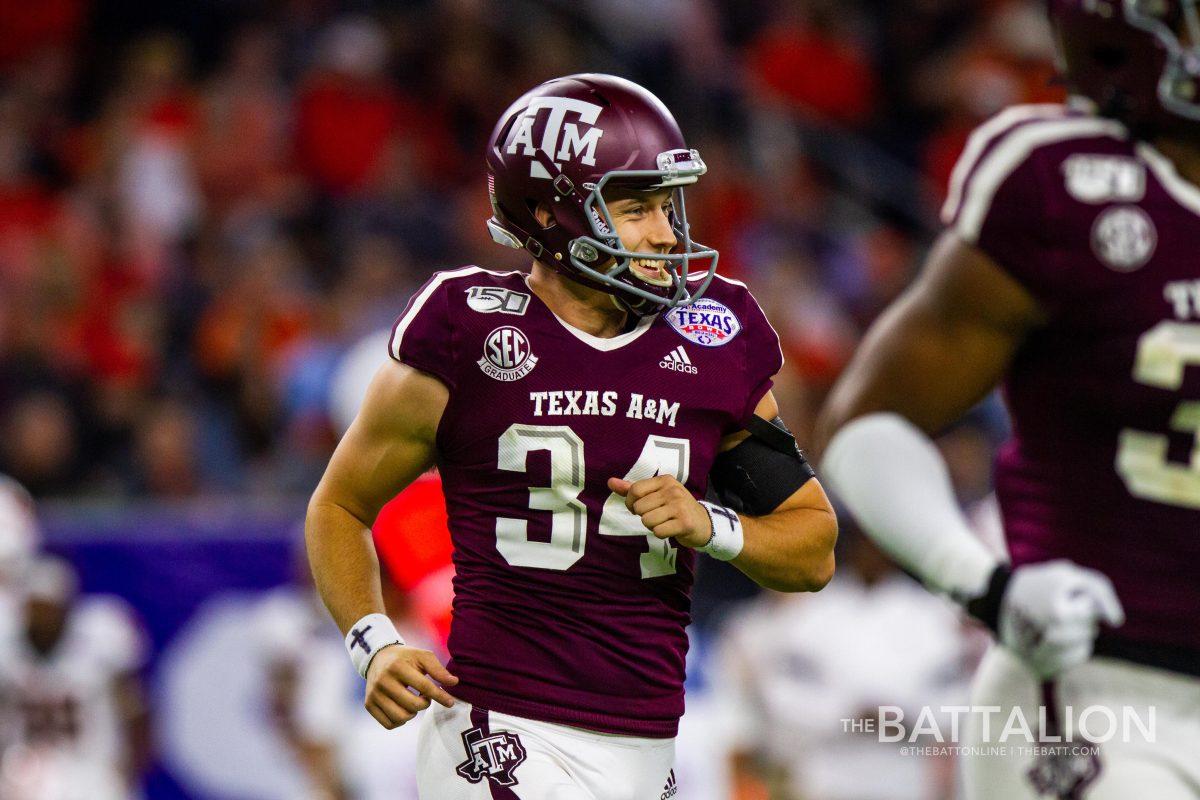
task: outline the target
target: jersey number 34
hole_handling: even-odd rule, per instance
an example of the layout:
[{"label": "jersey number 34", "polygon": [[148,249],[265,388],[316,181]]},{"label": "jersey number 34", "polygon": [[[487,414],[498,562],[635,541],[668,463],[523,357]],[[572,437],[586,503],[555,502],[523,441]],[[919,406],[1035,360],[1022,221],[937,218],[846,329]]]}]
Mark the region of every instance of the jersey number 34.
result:
[{"label": "jersey number 34", "polygon": [[[498,467],[502,470],[525,473],[528,453],[545,449],[550,455],[550,486],[529,488],[529,509],[551,512],[551,533],[549,542],[529,540],[525,519],[499,517],[496,523],[497,549],[512,566],[567,570],[584,556],[587,537],[587,508],[578,498],[585,485],[584,443],[570,427],[513,424],[499,438]],[[601,535],[645,537],[649,549],[639,557],[641,578],[653,578],[675,573],[677,552],[668,540],[660,540],[645,528],[640,519],[626,508],[623,498],[613,493],[606,499],[599,523]],[[630,482],[669,473],[684,484],[688,479],[691,443],[686,439],[651,435],[647,440],[637,460],[623,478]]]}]

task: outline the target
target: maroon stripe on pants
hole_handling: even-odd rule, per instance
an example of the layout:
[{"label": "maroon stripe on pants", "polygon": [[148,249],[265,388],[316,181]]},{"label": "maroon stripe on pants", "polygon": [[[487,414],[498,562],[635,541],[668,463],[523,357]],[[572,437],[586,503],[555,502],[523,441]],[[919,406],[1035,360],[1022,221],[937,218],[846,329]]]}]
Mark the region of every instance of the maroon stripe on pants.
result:
[{"label": "maroon stripe on pants", "polygon": [[[1083,800],[1085,793],[1099,777],[1103,769],[1103,765],[1098,756],[1093,753],[1087,756],[1078,756],[1088,760],[1086,767],[1073,766],[1072,770],[1076,776],[1069,788],[1058,788],[1055,795],[1058,800]],[[1039,737],[1061,737],[1065,738],[1059,716],[1058,683],[1054,679],[1042,682],[1040,689],[1042,706],[1045,710],[1045,730],[1040,732]],[[1040,794],[1049,793],[1040,787],[1034,778],[1033,783]],[[1039,769],[1037,765],[1027,773],[1033,778]],[[1041,755],[1040,759],[1054,759],[1052,755]],[[1063,740],[1062,747],[1068,747],[1071,743]],[[1066,762],[1072,758],[1068,756],[1062,760]],[[1091,743],[1083,739],[1086,744]]]},{"label": "maroon stripe on pants", "polygon": [[[483,780],[487,783],[493,800],[520,800],[516,793],[509,787],[500,786],[493,781],[485,777]],[[486,737],[491,734],[488,718],[488,712],[474,705],[470,713],[470,719],[473,727],[478,727]]]}]

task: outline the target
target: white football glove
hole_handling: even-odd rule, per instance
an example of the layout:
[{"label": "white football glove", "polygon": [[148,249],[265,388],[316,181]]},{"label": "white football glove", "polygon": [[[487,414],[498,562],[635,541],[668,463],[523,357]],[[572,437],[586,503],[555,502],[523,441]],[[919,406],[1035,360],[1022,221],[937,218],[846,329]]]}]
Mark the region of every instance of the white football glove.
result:
[{"label": "white football glove", "polygon": [[1048,678],[1088,660],[1092,654],[1100,621],[1115,627],[1124,623],[1124,612],[1110,580],[1100,572],[1061,559],[1023,566],[1013,571],[1001,600],[998,621],[999,641],[1014,652],[1041,678]]}]

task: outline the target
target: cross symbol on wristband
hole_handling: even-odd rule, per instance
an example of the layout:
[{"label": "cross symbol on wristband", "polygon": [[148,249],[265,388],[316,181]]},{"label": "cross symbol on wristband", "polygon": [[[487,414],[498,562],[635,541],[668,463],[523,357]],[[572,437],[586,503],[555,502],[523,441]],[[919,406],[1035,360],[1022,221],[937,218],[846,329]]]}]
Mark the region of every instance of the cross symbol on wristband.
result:
[{"label": "cross symbol on wristband", "polygon": [[357,629],[352,629],[351,634],[352,638],[350,648],[351,649],[359,645],[366,652],[370,653],[370,648],[365,639],[365,634],[374,626],[368,625],[360,631]]},{"label": "cross symbol on wristband", "polygon": [[709,508],[713,513],[721,516],[729,521],[731,527],[735,525],[737,521],[737,515],[729,509],[719,506],[713,506]]}]

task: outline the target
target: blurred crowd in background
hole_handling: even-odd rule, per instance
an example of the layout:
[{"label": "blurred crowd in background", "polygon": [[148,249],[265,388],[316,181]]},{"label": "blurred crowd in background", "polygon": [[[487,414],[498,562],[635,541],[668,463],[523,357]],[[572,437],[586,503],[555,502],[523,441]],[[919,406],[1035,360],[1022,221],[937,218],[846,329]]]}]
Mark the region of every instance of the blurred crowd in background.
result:
[{"label": "blurred crowd in background", "polygon": [[781,383],[787,419],[803,441],[818,403],[869,321],[908,281],[936,227],[936,209],[954,160],[972,126],[1009,103],[1055,99],[1050,36],[1038,1],[860,0],[505,0],[432,0],[374,4],[307,0],[147,4],[126,0],[1,0],[0,5],[0,425],[0,470],[16,477],[37,497],[183,497],[216,493],[303,494],[312,488],[336,440],[327,404],[338,359],[361,336],[388,326],[430,272],[469,263],[495,268],[527,268],[527,257],[494,245],[487,236],[483,149],[493,123],[511,100],[546,78],[582,70],[615,72],[645,84],[664,99],[711,168],[687,202],[696,238],[721,250],[721,271],[748,280],[783,336],[789,362]]},{"label": "blurred crowd in background", "polygon": [[[147,704],[125,709],[136,728],[120,767],[148,797],[374,797],[395,797],[412,765],[359,709],[356,684],[334,630],[302,583],[262,595],[305,569],[290,566],[292,529],[346,422],[336,380],[347,360],[383,361],[383,332],[432,271],[464,265],[527,269],[528,257],[490,241],[483,150],[495,120],[515,97],[547,78],[580,71],[612,72],[642,83],[664,99],[710,168],[687,198],[694,238],[721,251],[720,271],[748,282],[782,336],[787,363],[775,386],[785,418],[804,443],[821,402],[870,322],[909,282],[938,229],[938,209],[952,167],[972,127],[1010,103],[1058,101],[1050,33],[1037,0],[408,0],[404,1],[262,0],[143,3],[136,0],[0,0],[0,467],[59,515],[47,538],[81,569],[84,587],[124,595],[123,630],[147,629],[146,643],[109,669],[153,673]],[[700,577],[688,716],[681,736],[680,797],[689,800],[952,798],[951,763],[903,759],[874,741],[841,735],[840,720],[866,717],[879,702],[913,706],[960,694],[980,641],[963,635],[958,619],[884,561],[844,520],[839,579],[815,598],[760,596],[731,611],[750,591],[730,569],[707,564]],[[438,644],[446,623],[446,550],[421,555],[409,544],[382,556],[399,590],[391,609]],[[962,499],[987,511],[993,449],[1006,427],[995,400],[940,440]],[[71,508],[192,508],[217,499],[289,509],[270,525],[234,515],[208,528],[188,518],[70,516]],[[0,609],[0,637],[35,638],[19,599]],[[73,577],[44,586],[44,603],[75,607]],[[248,612],[273,631],[293,631],[292,648],[242,625]],[[0,682],[7,668],[33,651],[0,643]],[[0,684],[0,751],[21,735],[8,727]],[[150,580],[145,570],[168,568],[176,585]],[[230,657],[249,641],[262,658]]]}]

